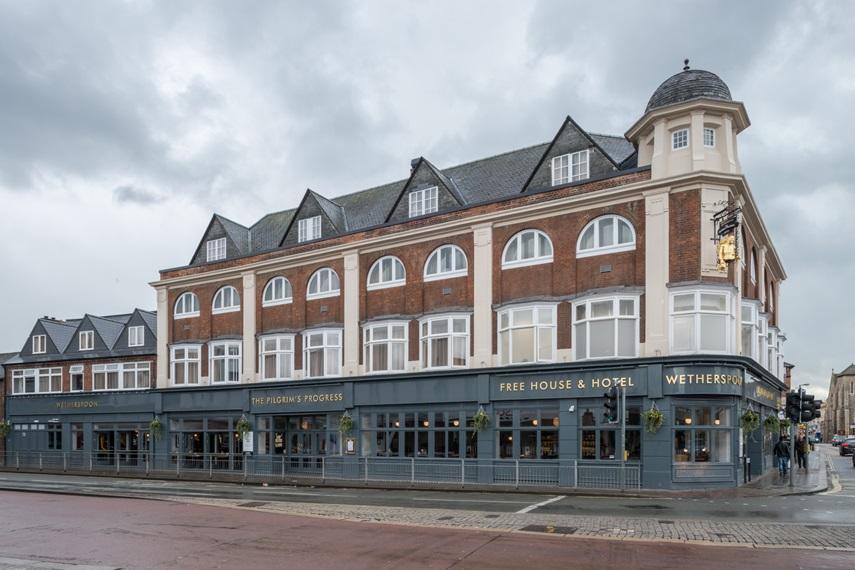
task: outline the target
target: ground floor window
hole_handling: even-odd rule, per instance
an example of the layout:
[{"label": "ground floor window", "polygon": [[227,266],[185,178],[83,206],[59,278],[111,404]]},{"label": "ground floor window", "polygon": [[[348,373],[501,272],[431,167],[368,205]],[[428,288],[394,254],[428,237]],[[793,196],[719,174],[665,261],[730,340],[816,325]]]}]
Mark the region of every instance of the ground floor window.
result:
[{"label": "ground floor window", "polygon": [[552,408],[515,409],[507,408],[497,409],[495,413],[495,424],[497,432],[497,457],[503,459],[557,459],[559,455],[558,429],[560,425],[558,407]]},{"label": "ground floor window", "polygon": [[733,409],[727,405],[718,406],[698,405],[674,405],[674,462],[679,463],[729,463],[733,461],[732,452],[733,431],[731,418]]},{"label": "ground floor window", "polygon": [[47,435],[48,439],[47,446],[48,450],[54,450],[58,451],[63,449],[63,439],[62,424],[50,424],[47,428]]},{"label": "ground floor window", "polygon": [[171,445],[175,460],[181,461],[182,465],[187,468],[238,469],[243,467],[240,455],[243,451],[243,442],[235,427],[239,419],[239,416],[216,416],[212,417],[170,419]]},{"label": "ground floor window", "polygon": [[[605,417],[605,409],[598,404],[591,406],[580,405],[581,415],[580,444],[580,458],[584,460],[620,460],[621,441],[620,443],[621,423],[609,423]],[[627,411],[624,450],[629,461],[636,461],[641,459],[641,427],[640,406],[627,403]]]},{"label": "ground floor window", "polygon": [[75,451],[82,450],[84,449],[84,431],[83,424],[79,423],[71,424],[71,449]]},{"label": "ground floor window", "polygon": [[477,458],[477,434],[474,429],[474,410],[414,410],[410,411],[363,413],[361,417],[362,424],[363,454],[385,457],[466,458]]},{"label": "ground floor window", "polygon": [[[100,464],[114,464],[117,460],[120,464],[137,465],[144,461],[150,444],[150,435],[146,424],[123,424],[93,424],[93,430],[95,461]],[[82,433],[79,437],[82,445]]]},{"label": "ground floor window", "polygon": [[340,454],[340,448],[337,415],[316,414],[312,415],[286,416],[271,416],[258,418],[256,428],[258,435],[258,454],[268,454],[292,456],[315,456],[336,455]]}]

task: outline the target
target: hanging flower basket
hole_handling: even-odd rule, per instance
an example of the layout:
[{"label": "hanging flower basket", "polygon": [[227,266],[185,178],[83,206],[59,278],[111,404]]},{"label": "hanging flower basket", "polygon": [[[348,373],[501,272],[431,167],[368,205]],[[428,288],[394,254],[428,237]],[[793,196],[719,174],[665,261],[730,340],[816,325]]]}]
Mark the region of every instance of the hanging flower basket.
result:
[{"label": "hanging flower basket", "polygon": [[655,402],[650,409],[642,412],[641,415],[644,421],[646,431],[650,433],[655,433],[660,429],[664,422],[664,413],[656,407]]},{"label": "hanging flower basket", "polygon": [[154,416],[156,417],[150,422],[149,427],[150,434],[158,440],[162,434],[163,427],[161,422],[158,416]]},{"label": "hanging flower basket", "polygon": [[483,407],[479,407],[478,411],[476,413],[473,417],[473,424],[476,432],[481,432],[485,430],[489,427],[490,423],[490,419],[488,415],[484,410]]},{"label": "hanging flower basket", "polygon": [[339,418],[339,431],[343,434],[348,434],[352,431],[353,427],[353,419],[349,413],[350,412],[345,411]]},{"label": "hanging flower basket", "polygon": [[244,414],[238,421],[235,426],[235,430],[237,431],[241,438],[252,429],[250,423]]},{"label": "hanging flower basket", "polygon": [[8,436],[11,431],[11,423],[5,420],[0,420],[0,437],[4,438]]},{"label": "hanging flower basket", "polygon": [[756,431],[760,426],[760,418],[759,414],[750,409],[745,411],[741,418],[741,426],[745,433],[750,433]]},{"label": "hanging flower basket", "polygon": [[763,423],[766,431],[774,433],[780,430],[781,423],[777,416],[773,414],[769,414],[765,419]]}]

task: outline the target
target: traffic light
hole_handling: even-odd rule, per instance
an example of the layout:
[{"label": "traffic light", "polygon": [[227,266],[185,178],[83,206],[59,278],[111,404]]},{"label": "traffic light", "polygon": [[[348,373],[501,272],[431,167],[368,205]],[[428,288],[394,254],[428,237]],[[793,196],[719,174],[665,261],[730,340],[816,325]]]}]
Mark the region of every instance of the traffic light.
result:
[{"label": "traffic light", "polygon": [[813,403],[815,396],[808,394],[802,394],[801,411],[801,422],[806,422],[810,421],[814,418],[813,413]]},{"label": "traffic light", "polygon": [[786,411],[785,409],[786,416],[792,423],[796,424],[800,422],[800,415],[801,397],[800,392],[792,391],[787,394],[786,401]]},{"label": "traffic light", "polygon": [[812,404],[813,404],[813,418],[816,419],[820,419],[821,417],[821,406],[823,402],[820,400],[814,400]]},{"label": "traffic light", "polygon": [[617,387],[611,387],[604,395],[604,406],[605,410],[604,414],[604,418],[607,423],[612,424],[618,423],[619,419],[618,407],[618,397],[619,393]]}]

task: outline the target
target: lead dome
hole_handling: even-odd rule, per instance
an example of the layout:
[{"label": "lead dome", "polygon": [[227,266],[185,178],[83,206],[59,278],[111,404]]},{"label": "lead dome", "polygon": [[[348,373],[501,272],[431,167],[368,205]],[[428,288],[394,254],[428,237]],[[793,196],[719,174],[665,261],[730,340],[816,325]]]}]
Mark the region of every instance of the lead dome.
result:
[{"label": "lead dome", "polygon": [[655,90],[648,103],[645,112],[667,106],[701,98],[715,99],[725,101],[732,101],[730,90],[723,80],[713,72],[697,69],[689,69],[687,64],[683,71],[674,75],[666,80]]}]

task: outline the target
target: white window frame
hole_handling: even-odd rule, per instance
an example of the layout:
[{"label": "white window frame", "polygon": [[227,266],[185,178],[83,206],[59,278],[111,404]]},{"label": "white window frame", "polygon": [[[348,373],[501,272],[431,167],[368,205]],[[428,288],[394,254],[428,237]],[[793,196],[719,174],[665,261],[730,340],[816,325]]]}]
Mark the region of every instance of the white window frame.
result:
[{"label": "white window frame", "polygon": [[[392,320],[367,324],[363,326],[363,360],[366,374],[389,374],[405,372],[409,358],[409,322],[404,320]],[[375,367],[373,347],[386,345],[387,353],[387,368],[381,370]],[[392,368],[392,356],[393,346],[403,349],[403,360],[400,368]],[[403,329],[403,336],[393,337],[394,329]],[[386,338],[376,339],[377,331],[385,331]]]},{"label": "white window frame", "polygon": [[[317,299],[335,297],[340,296],[340,291],[341,283],[337,273],[332,268],[324,267],[315,271],[310,278],[308,282],[306,299]],[[317,287],[318,291],[313,293],[311,292],[313,280],[317,279],[320,280],[323,272],[329,272],[329,276],[328,281],[330,289],[326,291],[321,291],[320,288],[321,284],[319,282]],[[336,288],[332,289],[333,275],[338,283]]]},{"label": "white window frame", "polygon": [[[723,289],[707,288],[689,288],[687,289],[673,289],[669,291],[669,345],[671,354],[733,354],[735,341],[735,318],[733,304],[734,295],[732,291]],[[701,335],[703,315],[724,315],[726,319],[725,328],[725,348],[721,350],[702,349]],[[675,317],[689,317],[693,317],[693,346],[685,350],[675,350],[675,338],[674,327]],[[701,295],[723,295],[725,299],[725,311],[706,310],[701,308]],[[675,311],[675,296],[694,294],[693,310]]]},{"label": "white window frame", "polygon": [[128,347],[139,347],[144,346],[145,342],[145,327],[141,325],[136,326],[132,326],[128,328]]},{"label": "white window frame", "polygon": [[78,345],[79,351],[90,351],[94,350],[94,330],[86,330],[84,331],[80,331],[78,335],[79,342]]},{"label": "white window frame", "polygon": [[778,360],[778,328],[770,325],[767,330],[767,362],[766,367],[774,376],[778,376],[777,366]]},{"label": "white window frame", "polygon": [[[471,319],[471,313],[450,313],[427,316],[419,320],[419,359],[422,370],[438,370],[469,367],[471,355],[470,325]],[[447,365],[432,366],[433,358],[434,340],[448,339],[445,356]],[[465,347],[464,364],[454,364],[455,348],[455,339],[461,339]],[[433,332],[433,322],[446,322],[446,332]],[[463,332],[453,330],[455,321],[461,321],[465,324]]]},{"label": "white window frame", "polygon": [[[599,296],[577,299],[572,303],[572,330],[573,360],[595,360],[608,359],[635,358],[639,356],[640,336],[640,296],[621,295],[619,296]],[[613,321],[613,354],[600,356],[590,356],[591,350],[591,323]],[[620,344],[619,321],[634,321],[634,350],[632,355],[619,355],[619,348]],[[605,302],[611,303],[611,315],[604,317],[594,317],[592,313],[592,304]],[[585,354],[580,354],[578,349],[580,344],[577,327],[585,327]],[[621,303],[628,301],[633,303],[633,313],[628,315],[621,314]],[[584,317],[579,319],[579,308],[584,308]]]},{"label": "white window frame", "polygon": [[[242,370],[242,342],[239,340],[222,340],[210,342],[208,347],[209,355],[209,370],[210,384],[215,385],[234,384],[239,383]],[[219,380],[216,379],[216,368],[215,364],[220,361],[224,361],[223,379]],[[236,376],[236,380],[229,380],[230,372],[234,372]],[[224,354],[218,356],[216,353],[219,348],[224,348]],[[237,354],[232,354],[230,349],[237,348]]]},{"label": "white window frame", "polygon": [[[62,367],[46,367],[42,368],[22,369],[12,371],[12,395],[27,394],[35,394],[58,393],[62,393]],[[32,378],[34,390],[30,392],[26,391],[26,378]],[[47,390],[40,390],[43,380],[43,376],[47,386]],[[23,389],[19,391],[19,384]]]},{"label": "white window frame", "polygon": [[322,238],[322,226],[321,215],[311,217],[298,220],[298,243],[302,243]]},{"label": "white window frame", "polygon": [[[267,283],[263,291],[262,300],[262,306],[267,307],[293,303],[293,288],[288,279],[283,276],[279,275],[270,279]],[[276,288],[278,283],[282,283],[282,297],[276,297]],[[270,294],[268,299],[269,291]]]},{"label": "white window frame", "polygon": [[[536,304],[514,305],[498,311],[497,318],[497,343],[500,363],[504,366],[555,362],[557,352],[557,303],[544,304],[544,303]],[[520,330],[533,327],[534,357],[532,361],[513,362],[512,358],[514,346],[513,330]],[[549,346],[551,357],[547,359],[541,358],[541,329],[551,329],[551,346]],[[532,310],[532,324],[518,325],[515,318],[516,312]],[[540,324],[540,310],[551,311],[551,324]],[[506,331],[508,338],[507,356],[503,347],[502,336]],[[507,315],[507,326],[503,325],[504,315]]]},{"label": "white window frame", "polygon": [[[343,329],[339,328],[310,329],[303,333],[303,352],[304,378],[340,377],[342,373],[343,353]],[[323,364],[324,374],[318,375],[310,375],[310,354],[314,351],[322,350],[323,356]],[[334,373],[327,373],[331,359],[329,354],[334,350],[338,350],[337,369]],[[316,335],[320,335],[322,339],[322,344],[318,345],[310,345]],[[338,342],[337,344],[330,341],[330,337],[333,333],[338,335]]]},{"label": "white window frame", "polygon": [[[456,245],[452,244],[445,244],[435,249],[428,257],[424,266],[423,277],[423,281],[427,282],[464,276],[468,276],[468,259],[463,249]],[[443,271],[442,266],[443,252],[449,252],[451,269]],[[429,267],[432,259],[436,259],[436,272],[429,274]],[[458,262],[462,257],[462,266]]]},{"label": "white window frame", "polygon": [[750,280],[752,285],[756,285],[757,281],[757,268],[756,257],[754,249],[752,248],[750,259],[750,266],[749,270]]},{"label": "white window frame", "polygon": [[[294,368],[296,348],[296,338],[294,334],[277,334],[275,335],[266,335],[259,338],[259,377],[261,381],[273,381],[294,380]],[[271,377],[267,377],[266,356],[272,356],[274,361],[274,373]],[[281,375],[283,359],[286,359],[288,372],[285,376]],[[268,346],[272,343],[272,348]]]},{"label": "white window frame", "polygon": [[[202,346],[199,344],[179,344],[170,347],[170,383],[174,386],[184,386],[199,385],[201,382],[201,366]],[[176,382],[177,377],[175,372],[178,366],[182,367],[184,382]],[[190,368],[192,363],[196,363],[196,370],[195,381],[190,381]],[[176,359],[176,351],[184,349],[184,357],[180,359]],[[192,359],[189,355],[189,351],[195,351],[196,355]]]},{"label": "white window frame", "polygon": [[42,354],[46,353],[46,335],[43,334],[39,335],[32,335],[32,354]]},{"label": "white window frame", "polygon": [[217,290],[213,298],[212,305],[212,314],[220,314],[240,311],[241,307],[240,295],[238,291],[234,286],[226,285]]},{"label": "white window frame", "polygon": [[[609,214],[594,219],[584,226],[577,239],[576,250],[576,258],[582,258],[628,251],[636,250],[637,235],[633,225],[629,220],[621,216],[614,214]],[[600,225],[607,220],[611,220],[613,224],[612,229],[612,245],[600,246]],[[629,228],[632,238],[630,242],[624,243],[619,243],[621,223],[625,223]],[[582,249],[582,243],[583,237],[589,229],[592,229],[594,239],[592,248]]]},{"label": "white window frame", "polygon": [[[195,293],[188,291],[183,293],[177,298],[174,306],[173,315],[175,320],[196,317],[200,316],[200,305],[198,297]],[[179,314],[179,306],[180,306],[182,310]],[[187,306],[189,302],[190,306],[190,311]]]},{"label": "white window frame", "polygon": [[[69,392],[80,392],[84,391],[85,384],[84,365],[73,365],[69,367]],[[75,389],[74,384],[74,376],[78,375],[80,376],[81,383],[79,389]]]},{"label": "white window frame", "polygon": [[[406,282],[406,270],[399,257],[388,255],[380,258],[374,262],[369,270],[367,280],[367,290],[375,290],[403,286]],[[391,270],[392,278],[388,280],[383,280],[384,264],[391,264]],[[372,282],[372,278],[376,276],[377,278],[376,282]],[[400,277],[396,276],[400,268]]]},{"label": "white window frame", "polygon": [[[147,389],[151,388],[152,378],[151,363],[147,362],[126,362],[124,363],[115,363],[93,364],[92,369],[92,391],[96,392],[115,391],[123,391]],[[117,388],[112,388],[108,387],[108,373],[117,373]],[[97,375],[104,374],[104,387],[98,388]],[[131,386],[126,386],[125,379],[125,373],[131,374],[133,381]],[[144,372],[148,379],[147,385],[143,386],[140,385],[140,378]]]},{"label": "white window frame", "polygon": [[433,213],[438,211],[438,186],[434,186],[427,188],[410,192],[409,197],[409,218],[414,218]]},{"label": "white window frame", "polygon": [[590,152],[588,148],[583,150],[554,157],[551,162],[552,186],[575,182],[589,178],[590,174]]},{"label": "white window frame", "polygon": [[[527,229],[519,232],[514,235],[508,240],[503,249],[502,256],[502,270],[506,269],[530,266],[549,263],[553,263],[554,250],[554,246],[546,233],[537,229]],[[523,236],[532,232],[535,236],[534,248],[535,254],[532,258],[522,258],[522,240]],[[517,243],[516,247],[517,255],[516,259],[508,261],[507,258],[508,252],[513,243]],[[548,254],[544,254],[541,250],[541,236],[545,238],[550,250]]]},{"label": "white window frame", "polygon": [[681,150],[689,148],[690,128],[680,128],[672,132],[671,135],[672,150]]},{"label": "white window frame", "polygon": [[714,128],[710,127],[704,127],[703,132],[703,143],[704,147],[709,148],[715,148],[715,143],[716,133]]},{"label": "white window frame", "polygon": [[[753,359],[759,362],[758,353],[758,333],[759,327],[758,323],[759,303],[755,301],[747,300],[743,299],[741,303],[740,321],[742,344],[740,347],[740,352],[742,356]],[[747,339],[750,341],[750,353],[746,354],[744,350],[744,345]],[[746,317],[746,311],[750,314]]]},{"label": "white window frame", "polygon": [[227,255],[227,242],[225,237],[223,237],[207,241],[206,246],[207,254],[206,258],[207,262],[211,262],[226,259]]}]

